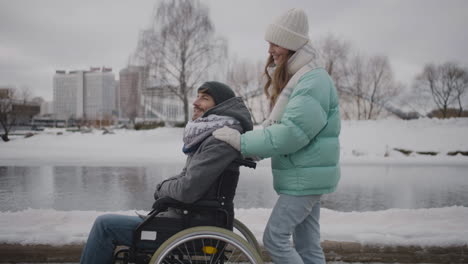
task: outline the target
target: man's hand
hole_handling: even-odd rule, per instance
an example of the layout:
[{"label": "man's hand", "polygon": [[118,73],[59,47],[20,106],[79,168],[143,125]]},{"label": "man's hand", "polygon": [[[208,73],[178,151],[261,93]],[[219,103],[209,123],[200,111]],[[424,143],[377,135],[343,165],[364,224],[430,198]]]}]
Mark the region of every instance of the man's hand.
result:
[{"label": "man's hand", "polygon": [[224,127],[213,132],[212,135],[217,139],[223,141],[227,143],[237,150],[240,151],[240,134],[237,130],[224,126]]}]

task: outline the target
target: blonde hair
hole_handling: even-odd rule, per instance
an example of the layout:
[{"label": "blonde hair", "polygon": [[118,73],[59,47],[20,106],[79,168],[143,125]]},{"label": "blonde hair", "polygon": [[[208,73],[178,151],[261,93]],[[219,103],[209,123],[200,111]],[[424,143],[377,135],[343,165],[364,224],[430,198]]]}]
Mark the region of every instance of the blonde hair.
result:
[{"label": "blonde hair", "polygon": [[273,76],[270,75],[267,68],[275,66],[273,56],[270,54],[264,69],[264,74],[266,75],[267,81],[264,87],[264,92],[267,97],[270,101],[270,107],[272,108],[275,104],[280,94],[292,76],[288,70],[288,61],[290,57],[294,54],[294,51],[289,50],[288,54],[282,61],[279,65],[276,65],[276,69],[273,73]]}]

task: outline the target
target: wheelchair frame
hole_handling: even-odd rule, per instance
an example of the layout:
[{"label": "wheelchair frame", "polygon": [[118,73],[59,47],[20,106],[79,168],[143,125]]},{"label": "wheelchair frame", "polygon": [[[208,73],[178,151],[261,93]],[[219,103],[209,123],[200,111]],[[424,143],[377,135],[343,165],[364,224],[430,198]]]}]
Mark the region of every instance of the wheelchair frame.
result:
[{"label": "wheelchair frame", "polygon": [[[230,216],[228,211],[225,208],[225,203],[222,199],[210,201],[203,200],[192,204],[185,204],[168,197],[164,197],[157,200],[153,205],[153,209],[139,226],[135,229],[132,245],[128,248],[117,251],[114,256],[114,263],[121,263],[125,264],[130,263],[143,264],[176,263],[180,264],[213,263],[223,264],[226,263],[252,263],[263,264],[261,256],[261,250],[255,237],[249,229],[240,221]],[[148,249],[137,245],[143,241],[142,236],[142,232],[148,232],[148,227],[153,220],[162,212],[166,211],[169,208],[174,208],[183,212],[182,217],[183,228],[178,232],[165,239],[161,244],[154,243],[157,248]],[[191,223],[191,212],[209,211],[214,213],[214,224],[207,225],[199,225]],[[256,163],[249,160],[238,160],[234,161],[236,164],[252,168],[256,168]],[[220,213],[225,221],[224,223],[219,223],[217,220]],[[243,238],[229,229],[236,229],[243,237]],[[149,227],[150,232],[154,232],[156,237],[157,231]]]}]

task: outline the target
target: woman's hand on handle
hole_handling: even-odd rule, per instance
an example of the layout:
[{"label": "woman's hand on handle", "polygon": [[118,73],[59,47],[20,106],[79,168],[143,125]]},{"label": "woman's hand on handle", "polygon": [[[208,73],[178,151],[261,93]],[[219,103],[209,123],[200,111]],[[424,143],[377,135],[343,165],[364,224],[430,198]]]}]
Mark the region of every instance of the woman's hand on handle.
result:
[{"label": "woman's hand on handle", "polygon": [[237,150],[240,151],[240,134],[237,130],[224,126],[224,127],[213,132],[212,135],[217,139],[223,141],[227,143]]}]

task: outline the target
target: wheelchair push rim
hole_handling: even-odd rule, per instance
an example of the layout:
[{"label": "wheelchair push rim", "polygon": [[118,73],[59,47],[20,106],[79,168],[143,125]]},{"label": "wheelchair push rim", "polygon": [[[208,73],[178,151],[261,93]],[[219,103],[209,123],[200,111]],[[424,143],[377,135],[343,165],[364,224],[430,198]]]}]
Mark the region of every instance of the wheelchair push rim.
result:
[{"label": "wheelchair push rim", "polygon": [[259,245],[255,236],[246,225],[241,222],[240,220],[234,218],[233,225],[234,230],[237,230],[247,241],[260,255],[262,251],[262,250]]},{"label": "wheelchair push rim", "polygon": [[263,264],[263,261],[255,249],[246,241],[238,235],[226,229],[209,226],[203,226],[186,229],[176,234],[164,242],[153,255],[150,264],[189,263],[222,263],[226,264],[237,263],[248,263]]}]

